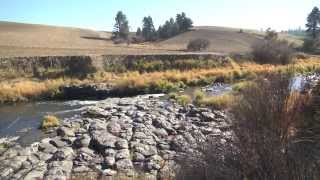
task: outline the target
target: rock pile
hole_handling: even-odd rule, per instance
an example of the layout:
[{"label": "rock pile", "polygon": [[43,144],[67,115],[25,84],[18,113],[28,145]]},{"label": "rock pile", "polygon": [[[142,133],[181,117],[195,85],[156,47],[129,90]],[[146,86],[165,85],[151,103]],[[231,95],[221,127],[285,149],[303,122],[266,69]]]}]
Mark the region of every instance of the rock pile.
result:
[{"label": "rock pile", "polygon": [[172,102],[155,97],[147,96],[141,96],[132,98],[114,98],[105,100],[94,106],[90,107],[80,115],[69,119],[65,119],[64,123],[58,128],[56,137],[44,139],[40,143],[35,143],[29,147],[21,147],[17,145],[0,154],[0,179],[68,179],[73,176],[92,174],[102,177],[115,176],[120,174],[126,176],[135,176],[142,175],[148,179],[155,179],[170,175],[175,165],[174,160],[177,154],[191,151],[199,142],[203,141],[209,136],[215,136],[227,141],[232,135],[226,115],[222,112],[218,111],[214,111],[204,108],[196,108],[191,105],[187,107],[182,107]]}]

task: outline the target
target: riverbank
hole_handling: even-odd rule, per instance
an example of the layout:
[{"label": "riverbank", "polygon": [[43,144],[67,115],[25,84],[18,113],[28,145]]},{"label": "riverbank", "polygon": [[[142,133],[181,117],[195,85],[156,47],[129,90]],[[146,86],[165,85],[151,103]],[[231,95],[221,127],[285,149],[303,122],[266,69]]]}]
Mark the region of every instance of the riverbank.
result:
[{"label": "riverbank", "polygon": [[[164,93],[181,90],[189,86],[202,86],[218,82],[236,82],[246,80],[253,80],[258,76],[270,73],[293,71],[299,73],[313,72],[318,71],[320,64],[319,58],[315,57],[311,57],[307,59],[297,59],[294,64],[288,65],[262,65],[246,61],[240,62],[236,62],[230,59],[219,63],[219,65],[215,64],[216,67],[206,67],[192,68],[192,66],[186,69],[161,70],[153,72],[141,72],[137,71],[119,72],[114,72],[100,71],[86,74],[86,78],[67,76],[56,78],[39,78],[34,77],[24,78],[14,78],[0,82],[0,103],[10,103],[35,100],[74,99],[101,99],[116,96],[132,96],[141,94],[158,93]],[[78,93],[84,89],[86,93]]]},{"label": "riverbank", "polygon": [[2,151],[0,156],[1,162],[0,169],[1,179],[37,178],[44,179],[53,179],[58,176],[63,179],[88,176],[93,177],[119,176],[136,177],[143,179],[169,178],[174,176],[175,158],[179,153],[186,153],[192,150],[199,140],[212,136],[220,137],[222,141],[229,141],[232,137],[228,118],[224,112],[191,106],[183,107],[169,100],[159,99],[159,95],[148,95],[129,98],[112,98],[101,102],[84,110],[81,116],[65,119],[61,126],[57,129],[57,136],[44,139],[40,142],[24,148],[17,145]]}]

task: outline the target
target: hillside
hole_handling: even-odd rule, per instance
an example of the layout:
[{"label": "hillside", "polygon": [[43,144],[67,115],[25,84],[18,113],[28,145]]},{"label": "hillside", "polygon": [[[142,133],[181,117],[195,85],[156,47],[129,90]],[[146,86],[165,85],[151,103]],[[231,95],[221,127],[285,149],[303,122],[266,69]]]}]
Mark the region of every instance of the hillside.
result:
[{"label": "hillside", "polygon": [[68,55],[113,54],[132,54],[145,52],[146,50],[151,53],[165,52],[168,50],[157,49],[159,48],[149,45],[130,45],[128,48],[127,45],[114,45],[110,39],[111,33],[78,28],[62,27],[39,25],[5,22],[0,22],[0,56],[34,56],[57,55]]},{"label": "hillside", "polygon": [[257,35],[250,32],[239,33],[239,29],[228,28],[220,27],[209,27],[196,27],[191,31],[182,34],[172,38],[164,41],[159,44],[168,46],[166,47],[179,48],[184,48],[189,41],[196,38],[201,38],[209,40],[211,45],[208,50],[213,52],[232,53],[238,53],[250,51],[253,44],[262,38]]},{"label": "hillside", "polygon": [[196,38],[201,38],[208,39],[211,43],[208,52],[225,53],[242,53],[250,51],[253,44],[257,41],[261,40],[262,35],[252,30],[244,30],[244,33],[239,33],[239,29],[216,27],[196,27],[191,31],[181,34],[169,39],[154,43],[134,44],[126,45],[128,44],[115,45],[110,39],[112,33],[86,29],[38,25],[7,22],[0,21],[0,56],[36,56],[59,55],[90,55],[113,54],[129,54],[164,53],[183,53],[189,41]]}]

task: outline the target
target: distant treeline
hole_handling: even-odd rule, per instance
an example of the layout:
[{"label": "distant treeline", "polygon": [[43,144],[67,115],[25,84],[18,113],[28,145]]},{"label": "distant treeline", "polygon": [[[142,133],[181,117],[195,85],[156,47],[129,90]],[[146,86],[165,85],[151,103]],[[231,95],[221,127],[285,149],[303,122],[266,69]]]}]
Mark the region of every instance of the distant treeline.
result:
[{"label": "distant treeline", "polygon": [[286,32],[291,35],[298,36],[306,37],[305,36],[307,35],[305,30],[304,30],[300,28],[296,29],[290,29],[287,31]]},{"label": "distant treeline", "polygon": [[[166,39],[172,37],[176,35],[191,30],[189,29],[193,27],[193,21],[188,17],[186,15],[183,11],[181,14],[177,14],[175,18],[170,18],[170,20],[168,20],[162,25],[157,29],[155,28],[152,17],[150,16],[144,17],[142,22],[142,28],[139,27],[136,32],[136,34],[134,38],[133,36],[134,41],[142,42],[145,41],[155,41],[159,39]],[[116,22],[114,26],[113,35],[113,39],[118,41],[119,39],[122,40],[128,40],[130,32],[129,31],[129,22],[127,19],[126,15],[121,11],[119,11],[116,16],[115,20]]]}]

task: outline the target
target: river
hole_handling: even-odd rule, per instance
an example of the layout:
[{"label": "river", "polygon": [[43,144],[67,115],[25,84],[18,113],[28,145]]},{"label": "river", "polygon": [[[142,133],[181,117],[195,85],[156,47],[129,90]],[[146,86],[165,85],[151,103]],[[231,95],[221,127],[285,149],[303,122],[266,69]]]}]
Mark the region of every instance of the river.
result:
[{"label": "river", "polygon": [[78,114],[87,106],[97,103],[97,101],[51,101],[47,102],[21,103],[14,105],[0,105],[0,138],[8,137],[12,137],[19,136],[18,143],[23,145],[27,145],[33,142],[41,140],[44,137],[48,136],[47,132],[43,131],[39,129],[42,119],[46,115],[54,115],[61,119],[68,118],[72,117]]}]

